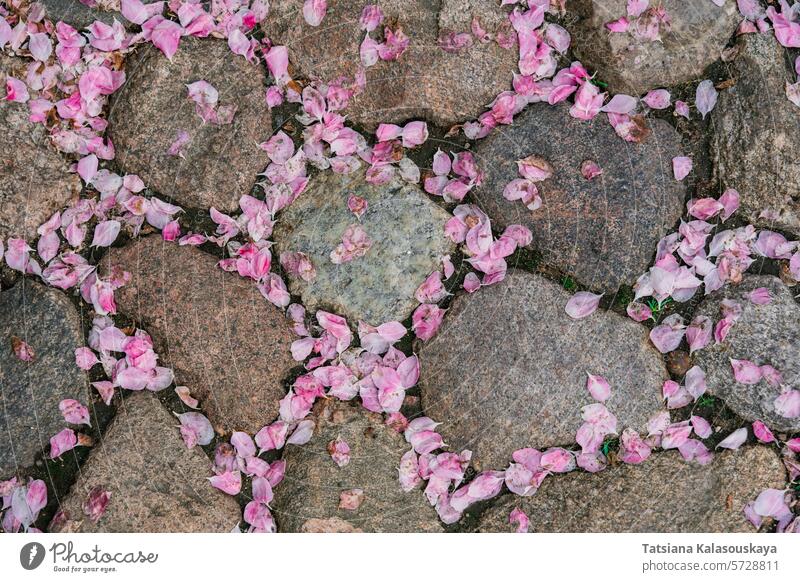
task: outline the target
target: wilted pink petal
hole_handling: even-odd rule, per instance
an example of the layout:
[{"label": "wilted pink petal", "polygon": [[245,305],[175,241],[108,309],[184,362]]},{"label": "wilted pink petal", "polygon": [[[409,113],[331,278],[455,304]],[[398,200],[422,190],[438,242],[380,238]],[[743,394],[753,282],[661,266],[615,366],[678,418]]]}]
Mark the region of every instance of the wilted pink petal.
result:
[{"label": "wilted pink petal", "polygon": [[700,441],[693,439],[688,439],[678,447],[679,452],[686,461],[695,461],[701,465],[708,465],[713,459],[713,453]]},{"label": "wilted pink petal", "polygon": [[594,399],[604,403],[611,395],[611,390],[609,382],[602,376],[596,376],[588,373],[587,388]]},{"label": "wilted pink petal", "polygon": [[635,302],[629,304],[626,309],[628,316],[632,319],[638,322],[644,321],[652,317],[652,310],[645,304]]},{"label": "wilted pink petal", "polygon": [[118,236],[121,228],[121,223],[116,220],[108,220],[99,223],[95,228],[93,240],[90,246],[97,247],[107,247],[114,243]]},{"label": "wilted pink petal", "polygon": [[675,102],[675,113],[688,119],[690,118],[690,112],[688,104],[683,101],[679,100]]},{"label": "wilted pink petal", "polygon": [[709,422],[705,418],[695,415],[691,415],[690,421],[695,432],[699,437],[704,439],[709,437],[712,433],[712,428]]},{"label": "wilted pink petal", "polygon": [[659,325],[652,329],[649,335],[654,346],[662,353],[667,353],[676,349],[680,345],[685,333],[685,329],[682,318],[677,314],[673,314],[667,318]]},{"label": "wilted pink petal", "polygon": [[315,27],[320,25],[326,14],[327,10],[327,0],[305,0],[302,11],[304,19],[309,25]]},{"label": "wilted pink petal", "polygon": [[356,258],[364,256],[372,246],[372,242],[361,225],[349,225],[342,236],[342,241],[330,254],[331,263],[340,264],[354,260]]},{"label": "wilted pink petal", "polygon": [[588,316],[596,311],[603,294],[596,294],[589,292],[582,291],[575,294],[570,298],[565,307],[565,312],[572,318],[577,320]]},{"label": "wilted pink petal", "polygon": [[721,218],[723,222],[729,218],[739,207],[740,201],[739,193],[733,189],[727,189],[718,200],[723,206],[723,211]]},{"label": "wilted pink petal", "polygon": [[445,311],[434,304],[421,304],[414,312],[412,316],[412,330],[419,339],[426,341],[433,337],[442,323]]},{"label": "wilted pink petal", "polygon": [[469,272],[466,276],[463,285],[464,289],[469,293],[472,293],[476,291],[481,287],[481,283],[479,277],[473,272]]},{"label": "wilted pink petal", "polygon": [[75,350],[75,355],[76,365],[83,370],[89,370],[96,364],[99,362],[94,352],[90,349],[86,347],[82,347]]},{"label": "wilted pink petal", "polygon": [[800,390],[790,389],[783,393],[775,399],[774,404],[776,412],[783,417],[791,419],[800,417]]},{"label": "wilted pink petal", "polygon": [[78,439],[75,433],[72,429],[66,428],[50,438],[50,458],[53,459],[60,457],[64,453],[74,448],[78,443]]},{"label": "wilted pink petal", "polygon": [[753,422],[752,426],[754,434],[759,441],[763,443],[771,443],[776,441],[775,437],[769,428],[761,421],[757,420],[758,421]]},{"label": "wilted pink petal", "polygon": [[16,357],[21,361],[30,362],[35,359],[35,351],[28,343],[16,336],[12,336],[11,341],[13,351]]},{"label": "wilted pink petal", "polygon": [[346,466],[350,461],[350,448],[347,442],[340,437],[337,437],[337,439],[328,443],[327,448],[328,452],[333,460],[339,468]]},{"label": "wilted pink petal", "polygon": [[682,421],[684,422],[675,423],[667,426],[663,433],[661,443],[662,448],[666,450],[679,447],[687,441],[692,431],[692,427],[688,421]]},{"label": "wilted pink petal", "polygon": [[621,115],[631,114],[636,108],[638,101],[635,97],[623,94],[618,94],[613,96],[609,102],[600,109],[600,111],[608,113],[615,113]]},{"label": "wilted pink petal", "polygon": [[383,14],[379,6],[375,4],[368,4],[363,9],[359,21],[361,29],[370,32],[376,29],[381,23],[383,19]]},{"label": "wilted pink petal", "polygon": [[180,430],[181,435],[187,446],[190,449],[196,445],[200,445],[204,446],[210,444],[214,436],[214,431],[212,425],[204,415],[198,412],[189,412],[177,415],[181,424]]},{"label": "wilted pink petal", "polygon": [[95,524],[105,512],[111,497],[111,492],[98,485],[91,490],[86,500],[82,505],[82,509],[85,515]]},{"label": "wilted pink petal", "polygon": [[509,523],[513,525],[513,524],[517,524],[516,533],[527,533],[529,528],[529,519],[527,514],[523,511],[515,507],[511,512],[509,516]]},{"label": "wilted pink petal", "polygon": [[4,100],[21,103],[26,103],[30,98],[27,86],[25,83],[7,74],[6,79],[6,95]]},{"label": "wilted pink petal", "polygon": [[689,325],[686,330],[686,337],[690,354],[707,346],[710,341],[713,331],[713,322],[708,316],[696,316]]},{"label": "wilted pink petal", "polygon": [[671,97],[669,91],[662,89],[650,91],[642,100],[649,108],[659,110],[669,108]]},{"label": "wilted pink petal", "polygon": [[361,218],[368,208],[368,202],[365,198],[358,196],[354,194],[350,194],[348,198],[348,208],[357,218]]},{"label": "wilted pink petal", "polygon": [[762,373],[759,366],[747,360],[742,360],[730,359],[734,377],[736,381],[748,385],[756,384],[762,379]]},{"label": "wilted pink petal", "polygon": [[427,123],[420,121],[412,121],[405,125],[401,133],[403,147],[408,148],[412,148],[420,145],[426,141],[428,137]]},{"label": "wilted pink petal", "polygon": [[260,449],[259,454],[266,451],[280,449],[284,446],[289,427],[288,423],[278,420],[260,430],[255,436],[255,441]]},{"label": "wilted pink petal", "polygon": [[227,471],[223,473],[209,478],[211,485],[229,495],[238,495],[241,489],[241,474],[237,471]]},{"label": "wilted pink petal", "polygon": [[433,271],[426,279],[415,292],[416,299],[421,303],[437,303],[443,299],[449,294],[442,283],[441,274],[439,271]]},{"label": "wilted pink petal", "polygon": [[627,31],[630,25],[629,20],[625,17],[618,18],[619,19],[605,23],[605,27],[612,33],[623,33]]},{"label": "wilted pink petal", "polygon": [[627,427],[623,432],[620,438],[620,460],[625,463],[630,464],[640,464],[649,458],[651,454],[651,447],[641,437],[637,432]]},{"label": "wilted pink petal", "polygon": [[733,432],[716,446],[719,448],[723,448],[735,450],[741,447],[747,439],[748,433],[747,428],[743,427]]},{"label": "wilted pink petal", "polygon": [[286,440],[286,444],[302,445],[307,443],[313,435],[315,427],[315,422],[312,420],[304,420],[299,422],[293,431],[290,437]]},{"label": "wilted pink petal", "polygon": [[692,162],[691,158],[683,156],[672,158],[672,163],[674,176],[677,181],[683,180],[692,170]]},{"label": "wilted pink petal", "polygon": [[348,510],[353,511],[358,509],[362,503],[365,495],[363,489],[350,489],[350,490],[341,491],[338,509],[343,510]]},{"label": "wilted pink petal", "polygon": [[748,298],[753,304],[758,305],[765,305],[771,303],[772,298],[771,294],[768,288],[760,287],[755,289],[748,294]]},{"label": "wilted pink petal", "polygon": [[88,408],[76,400],[72,399],[64,399],[59,404],[59,409],[66,422],[72,424],[79,425],[83,424],[90,425],[90,417]]},{"label": "wilted pink petal", "polygon": [[540,182],[546,180],[552,176],[553,172],[553,167],[547,160],[535,155],[530,155],[525,158],[517,161],[518,170],[520,175],[525,178],[534,182]]},{"label": "wilted pink petal", "polygon": [[765,489],[759,494],[754,503],[753,508],[755,513],[763,517],[770,517],[780,519],[787,515],[791,515],[791,511],[786,502],[786,493],[784,490],[772,489]]},{"label": "wilted pink petal", "polygon": [[703,80],[698,86],[696,91],[695,104],[704,119],[705,119],[706,115],[712,111],[717,103],[718,93],[711,80]]},{"label": "wilted pink petal", "polygon": [[591,180],[596,177],[602,174],[604,172],[597,163],[591,160],[585,160],[581,165],[580,170],[583,177],[587,180]]},{"label": "wilted pink petal", "polygon": [[192,397],[189,388],[185,386],[176,386],[175,392],[179,397],[182,402],[187,406],[191,408],[198,408],[199,404],[198,400]]},{"label": "wilted pink petal", "polygon": [[685,388],[693,397],[696,400],[706,392],[707,388],[704,371],[698,366],[694,366],[688,370],[685,376]]},{"label": "wilted pink petal", "polygon": [[97,391],[103,401],[106,405],[110,404],[114,394],[114,386],[112,382],[108,381],[99,381],[97,382],[93,382],[92,385]]},{"label": "wilted pink petal", "polygon": [[413,449],[405,453],[400,460],[399,471],[399,479],[401,487],[404,491],[408,492],[415,488],[420,483],[421,479],[419,475],[419,469],[417,456]]},{"label": "wilted pink petal", "polygon": [[707,220],[715,216],[723,210],[723,205],[716,199],[705,197],[707,198],[691,199],[687,204],[687,211],[691,216],[700,220]]}]

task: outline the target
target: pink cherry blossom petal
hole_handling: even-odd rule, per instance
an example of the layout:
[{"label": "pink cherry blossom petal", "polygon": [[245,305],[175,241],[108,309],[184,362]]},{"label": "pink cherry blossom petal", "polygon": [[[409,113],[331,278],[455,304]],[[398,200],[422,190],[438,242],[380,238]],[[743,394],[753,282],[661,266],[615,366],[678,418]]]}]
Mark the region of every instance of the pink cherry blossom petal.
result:
[{"label": "pink cherry blossom petal", "polygon": [[596,294],[589,292],[582,291],[575,294],[570,298],[565,307],[565,312],[573,319],[581,319],[590,315],[596,311],[603,294]]}]

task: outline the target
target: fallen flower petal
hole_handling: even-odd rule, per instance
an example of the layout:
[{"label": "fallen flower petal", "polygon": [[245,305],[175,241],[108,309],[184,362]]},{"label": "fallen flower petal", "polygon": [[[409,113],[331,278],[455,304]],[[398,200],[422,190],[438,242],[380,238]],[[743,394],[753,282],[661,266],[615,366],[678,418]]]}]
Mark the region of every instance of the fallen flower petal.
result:
[{"label": "fallen flower petal", "polygon": [[748,433],[747,428],[743,427],[733,432],[718,444],[716,448],[723,448],[735,450],[741,447],[747,439]]},{"label": "fallen flower petal", "polygon": [[565,307],[565,312],[573,319],[581,319],[590,315],[596,311],[603,294],[596,294],[589,292],[582,291],[575,294],[570,298]]}]

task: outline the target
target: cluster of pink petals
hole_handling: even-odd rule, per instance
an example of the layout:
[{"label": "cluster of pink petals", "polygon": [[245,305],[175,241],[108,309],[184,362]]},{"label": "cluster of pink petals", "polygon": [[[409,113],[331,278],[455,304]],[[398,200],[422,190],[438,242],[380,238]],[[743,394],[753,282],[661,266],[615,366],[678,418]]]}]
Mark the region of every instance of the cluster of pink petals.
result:
[{"label": "cluster of pink petals", "polygon": [[534,211],[541,207],[542,201],[536,184],[550,178],[553,173],[553,167],[545,160],[533,154],[523,159],[517,161],[518,169],[521,178],[513,180],[504,188],[503,197],[510,201],[521,200],[528,209]]},{"label": "cluster of pink petals", "polygon": [[456,206],[453,212],[453,217],[445,224],[445,233],[455,244],[463,244],[462,249],[467,258],[466,262],[483,275],[481,282],[484,286],[498,283],[504,279],[507,271],[506,257],[510,256],[517,248],[529,245],[532,240],[532,234],[526,227],[519,225],[509,225],[500,237],[495,239],[492,233],[490,219],[479,207],[470,204]]},{"label": "cluster of pink petals", "polygon": [[41,511],[47,504],[48,497],[46,484],[41,480],[30,480],[26,482],[15,477],[5,481],[0,481],[0,526],[1,531],[12,533],[22,531],[33,533],[40,533],[40,530],[31,526],[37,519]]},{"label": "cluster of pink petals", "polygon": [[410,39],[404,33],[401,28],[397,27],[393,30],[386,25],[383,29],[383,41],[379,42],[370,35],[377,29],[383,21],[384,15],[378,5],[365,5],[360,18],[360,26],[366,33],[359,50],[361,65],[368,68],[376,64],[379,60],[386,61],[397,61],[408,48],[410,44]]},{"label": "cluster of pink petals", "polygon": [[667,409],[678,409],[697,401],[707,390],[707,386],[705,378],[705,372],[698,366],[693,366],[685,374],[683,387],[673,380],[665,381],[662,388],[662,395],[667,404]]},{"label": "cluster of pink petals", "polygon": [[196,112],[203,122],[218,125],[224,125],[231,124],[236,111],[236,105],[219,105],[219,94],[216,88],[206,81],[200,80],[187,85],[188,93],[188,98],[195,103]]},{"label": "cluster of pink petals", "polygon": [[337,264],[345,263],[364,256],[372,246],[372,242],[363,227],[358,224],[353,224],[348,226],[342,236],[342,241],[330,254],[330,259],[332,263]]},{"label": "cluster of pink petals", "polygon": [[605,24],[606,29],[612,33],[628,33],[637,41],[644,41],[655,42],[660,41],[662,32],[668,32],[671,28],[671,19],[665,8],[661,4],[650,6],[650,0],[628,0],[626,15]]},{"label": "cluster of pink petals", "polygon": [[790,502],[796,495],[790,490],[782,490],[769,488],[760,492],[756,499],[747,504],[743,510],[746,517],[756,528],[760,528],[765,518],[771,518],[777,522],[776,527],[776,532],[797,532],[800,527],[800,518],[795,517],[790,507]]},{"label": "cluster of pink petals", "polygon": [[425,191],[435,196],[442,196],[446,202],[461,202],[472,189],[482,183],[485,174],[478,167],[471,152],[459,152],[452,155],[452,159],[448,154],[438,149],[434,155],[432,167],[433,175],[426,176],[423,183]]},{"label": "cluster of pink petals", "polygon": [[670,424],[669,412],[663,411],[653,416],[648,423],[649,434],[644,442],[652,448],[660,447],[664,450],[677,449],[686,461],[693,461],[704,466],[713,460],[713,453],[699,440],[691,438],[692,431],[701,439],[707,438],[711,433],[710,423],[700,416],[693,416],[688,420]]},{"label": "cluster of pink petals", "polygon": [[[690,200],[687,204],[688,213],[696,219],[681,223],[678,232],[670,233],[658,242],[655,265],[639,278],[634,288],[636,292],[635,300],[651,296],[661,303],[669,297],[678,302],[685,302],[692,298],[702,284],[707,295],[729,283],[739,283],[756,255],[788,260],[794,259],[800,268],[800,258],[797,241],[787,241],[782,235],[769,231],[757,232],[752,225],[719,232],[708,242],[709,237],[716,226],[707,220],[717,217],[724,223],[739,207],[739,196],[737,192],[729,189],[718,199],[706,198]],[[650,316],[644,309],[628,306],[631,317],[645,319]]]},{"label": "cluster of pink petals", "polygon": [[89,334],[89,348],[79,348],[76,352],[76,364],[83,369],[89,369],[99,362],[102,366],[105,373],[110,380],[94,382],[93,385],[98,391],[105,402],[109,403],[116,387],[137,391],[140,390],[159,391],[171,385],[173,381],[173,373],[171,369],[158,365],[158,357],[153,348],[153,341],[147,333],[139,329],[129,336],[116,326],[108,316],[96,316]]}]

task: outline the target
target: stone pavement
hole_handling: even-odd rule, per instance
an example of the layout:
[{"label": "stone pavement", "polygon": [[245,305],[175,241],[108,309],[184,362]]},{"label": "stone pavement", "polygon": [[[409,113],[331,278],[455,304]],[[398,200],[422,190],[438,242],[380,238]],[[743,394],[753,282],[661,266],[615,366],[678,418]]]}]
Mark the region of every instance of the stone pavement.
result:
[{"label": "stone pavement", "polygon": [[[662,1],[671,23],[656,25],[656,7],[648,8],[625,32],[610,33],[606,24],[627,14],[624,0],[555,2],[534,36],[518,38],[508,17],[516,9],[487,0],[382,1],[383,21],[368,33],[359,21],[367,1],[332,1],[319,27],[304,21],[302,0],[273,1],[263,21],[246,11],[230,19],[248,30],[244,48],[226,34],[184,34],[173,56],[146,42],[114,48],[98,61],[126,75],[92,122],[106,141],[89,141],[86,118],[64,116],[87,101],[87,86],[67,103],[60,91],[75,79],[48,73],[27,46],[0,48],[0,84],[25,78],[46,120],[37,124],[23,100],[0,101],[0,256],[0,429],[0,498],[28,479],[44,479],[49,501],[30,525],[60,532],[224,532],[251,529],[293,532],[512,532],[511,510],[524,510],[533,532],[754,532],[743,510],[763,489],[798,490],[800,415],[776,409],[775,398],[800,396],[798,147],[800,110],[787,97],[787,85],[798,80],[791,54],[768,32],[734,36],[743,19],[735,3]],[[479,473],[505,470],[521,449],[561,447],[572,464],[581,451],[575,437],[596,400],[587,388],[587,373],[607,378],[612,395],[603,402],[618,424],[600,438],[604,471],[550,471],[535,495],[517,496],[505,486],[461,512],[453,509]],[[670,107],[631,110],[634,134],[624,141],[614,112],[579,121],[570,110],[576,97],[552,106],[547,98],[578,59],[595,76],[586,86],[640,98],[653,89],[669,89]],[[680,301],[661,289],[681,288],[670,270],[705,233],[691,201],[730,189],[738,190],[742,209],[724,222],[711,216],[708,242],[722,230],[736,229],[737,239],[714,240],[685,278],[704,276],[717,260],[730,280],[719,290]],[[96,43],[106,28],[130,41],[142,28],[124,18],[115,5],[43,0],[44,18],[83,29],[100,20],[89,36]],[[688,335],[662,354],[650,333],[660,323],[706,317],[714,324],[733,309],[736,321],[724,339],[711,334],[702,350],[690,350]],[[503,195],[529,155],[552,173],[535,182],[542,206],[534,210]],[[670,421],[675,431],[691,426],[714,460],[685,460],[662,433]],[[205,119],[187,96],[188,84],[210,82],[231,119]],[[361,67],[363,38],[388,43],[393,34],[410,42],[401,55]],[[175,374],[165,386],[125,386],[132,368],[157,364]],[[695,365],[705,373],[706,390],[678,406],[664,404],[670,385],[689,387]],[[425,143],[403,147],[384,134],[415,119],[428,123]],[[781,374],[746,383],[735,379],[730,358],[773,367]],[[602,293],[599,310],[584,318],[569,317],[564,308],[578,292]],[[642,464],[625,464],[623,428],[638,432],[652,455]],[[712,79],[720,98],[710,115],[701,115],[694,94],[703,79]],[[427,181],[443,178],[465,187],[464,200],[427,194]],[[627,317],[626,310],[650,267],[653,289],[636,301],[651,316]],[[286,78],[278,78],[263,56],[282,44],[287,50]],[[54,454],[54,434],[75,432],[80,453]],[[97,243],[99,224],[122,220],[121,235],[108,244]],[[434,152],[474,155],[477,171],[457,157],[442,174]],[[353,232],[365,235],[357,256],[333,260]],[[693,173],[676,180],[673,158],[693,155]],[[88,179],[78,161],[97,151],[102,170]],[[291,141],[291,162],[264,143],[273,136]],[[736,451],[715,447],[737,429],[746,433]],[[498,126],[481,139],[469,139],[477,119]],[[533,44],[541,61],[520,63],[520,46]],[[336,90],[366,84],[347,105]],[[88,345],[100,359],[79,367],[81,350]],[[353,128],[366,150],[341,137],[342,127]],[[310,270],[290,269],[286,256],[303,257]],[[75,422],[75,400],[87,410],[89,425]],[[475,290],[469,284],[501,275],[505,280]],[[16,529],[3,502],[0,529]],[[187,427],[188,410],[209,422]],[[439,315],[443,321],[436,335],[423,332]],[[762,532],[784,527],[765,515]],[[444,268],[444,285],[424,292]],[[679,99],[691,104],[687,119],[675,106]],[[370,163],[385,179],[364,178]],[[59,211],[57,227],[38,228]],[[549,50],[555,44],[570,34],[571,46]],[[585,176],[588,161],[603,173]],[[769,302],[752,300],[765,287]],[[149,333],[153,350],[137,341]]]}]

